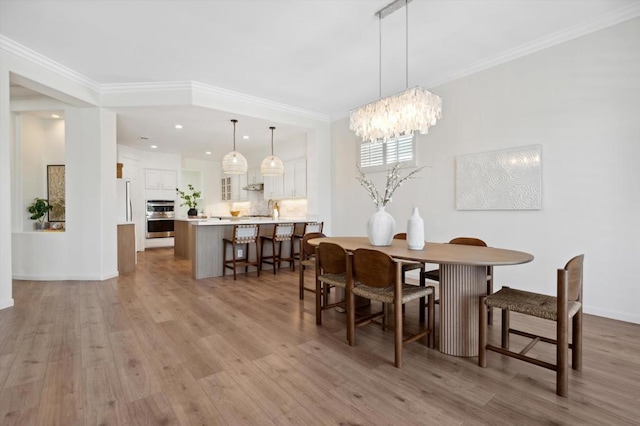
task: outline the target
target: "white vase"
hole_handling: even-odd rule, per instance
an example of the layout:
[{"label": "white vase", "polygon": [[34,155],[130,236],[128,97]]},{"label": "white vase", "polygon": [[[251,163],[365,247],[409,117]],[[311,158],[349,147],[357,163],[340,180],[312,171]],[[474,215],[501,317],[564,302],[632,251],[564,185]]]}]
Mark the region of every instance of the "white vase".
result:
[{"label": "white vase", "polygon": [[367,225],[367,234],[371,244],[374,246],[388,246],[391,244],[395,231],[395,220],[390,214],[386,212],[384,206],[378,206],[376,211],[369,219]]},{"label": "white vase", "polygon": [[412,214],[408,221],[407,226],[407,242],[409,250],[422,250],[425,244],[424,239],[424,221],[420,216],[417,207],[414,207]]}]

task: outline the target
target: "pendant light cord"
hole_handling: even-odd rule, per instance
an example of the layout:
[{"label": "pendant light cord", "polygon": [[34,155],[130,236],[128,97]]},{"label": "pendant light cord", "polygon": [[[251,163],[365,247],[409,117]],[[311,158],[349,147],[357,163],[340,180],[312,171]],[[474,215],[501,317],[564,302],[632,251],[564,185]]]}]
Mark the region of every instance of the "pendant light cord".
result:
[{"label": "pendant light cord", "polygon": [[236,124],[238,120],[234,119],[230,120],[232,121],[234,127],[233,134],[233,150],[236,151]]},{"label": "pendant light cord", "polygon": [[273,138],[275,127],[271,126],[273,127],[270,127],[271,131],[271,154],[272,158],[274,156],[273,143]]},{"label": "pendant light cord", "polygon": [[409,36],[409,21],[408,0],[405,0],[406,18],[406,50],[405,54],[406,62],[406,87],[408,90],[409,84],[408,85],[409,80],[408,62],[409,48],[409,44],[408,40]]},{"label": "pendant light cord", "polygon": [[382,98],[382,15],[378,13],[379,21],[379,98]]}]

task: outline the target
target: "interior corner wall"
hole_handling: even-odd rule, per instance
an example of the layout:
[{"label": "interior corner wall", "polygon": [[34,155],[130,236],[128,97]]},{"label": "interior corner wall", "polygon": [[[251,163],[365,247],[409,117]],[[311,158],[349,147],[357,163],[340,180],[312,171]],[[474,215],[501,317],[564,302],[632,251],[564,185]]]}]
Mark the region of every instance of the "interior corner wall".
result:
[{"label": "interior corner wall", "polygon": [[[496,288],[506,285],[549,294],[556,293],[556,272],[574,255],[585,253],[584,300],[586,313],[640,323],[640,288],[637,276],[640,198],[640,175],[638,171],[640,119],[640,19],[634,19],[431,89],[443,98],[443,118],[425,135],[418,135],[418,163],[429,167],[399,189],[387,209],[396,219],[398,232],[404,231],[412,206],[418,206],[425,223],[427,241],[445,242],[456,236],[474,236],[483,239],[491,246],[526,251],[536,256],[530,264],[495,268]],[[542,144],[543,208],[531,211],[459,211],[455,209],[455,156],[464,154],[484,152],[532,144]],[[364,235],[366,221],[375,208],[356,180],[356,138],[348,127],[348,118],[332,124],[334,175],[332,179],[335,235]],[[382,174],[374,177],[379,186],[384,184]]]},{"label": "interior corner wall", "polygon": [[11,265],[12,261],[12,219],[11,215],[12,205],[6,200],[12,200],[11,191],[12,181],[11,177],[12,167],[11,131],[12,127],[11,120],[12,115],[10,111],[10,86],[9,69],[6,64],[5,54],[0,50],[0,198],[6,201],[0,203],[0,310],[13,306]]}]

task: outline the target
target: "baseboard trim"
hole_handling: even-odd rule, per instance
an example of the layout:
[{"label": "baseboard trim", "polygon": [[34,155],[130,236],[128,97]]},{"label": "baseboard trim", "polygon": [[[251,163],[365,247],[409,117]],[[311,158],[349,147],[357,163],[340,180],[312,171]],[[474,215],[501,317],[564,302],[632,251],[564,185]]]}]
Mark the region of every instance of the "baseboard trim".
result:
[{"label": "baseboard trim", "polygon": [[0,300],[0,310],[12,307],[13,305],[14,307],[14,300],[15,299],[12,298],[8,299]]},{"label": "baseboard trim", "polygon": [[640,315],[624,312],[613,311],[591,307],[585,306],[584,309],[585,314],[588,314],[607,318],[631,323],[640,324]]}]

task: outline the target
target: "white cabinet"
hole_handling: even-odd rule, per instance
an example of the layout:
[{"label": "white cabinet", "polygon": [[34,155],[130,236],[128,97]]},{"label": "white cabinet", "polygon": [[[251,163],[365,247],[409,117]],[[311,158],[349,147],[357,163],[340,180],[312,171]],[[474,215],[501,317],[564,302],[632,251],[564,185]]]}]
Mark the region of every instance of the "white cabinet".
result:
[{"label": "white cabinet", "polygon": [[222,201],[244,201],[248,200],[248,196],[247,191],[242,189],[247,185],[247,177],[246,173],[241,175],[224,175],[221,179],[221,197]]},{"label": "white cabinet", "polygon": [[307,196],[306,188],[307,184],[306,169],[306,158],[299,158],[290,160],[284,162],[284,176],[264,176],[264,199],[295,198],[303,198]]},{"label": "white cabinet", "polygon": [[285,169],[283,184],[283,192],[285,198],[302,198],[306,197],[306,185],[307,181],[306,170],[306,158],[299,158],[297,159],[289,160],[284,163]]},{"label": "white cabinet", "polygon": [[263,177],[261,173],[259,168],[256,168],[248,170],[247,182],[251,184],[254,183],[262,183],[263,181]]},{"label": "white cabinet", "polygon": [[284,181],[283,176],[264,176],[264,199],[279,199],[284,198]]},{"label": "white cabinet", "polygon": [[171,170],[145,169],[145,189],[166,190],[170,190],[175,191],[177,186],[177,172],[174,170]]}]

